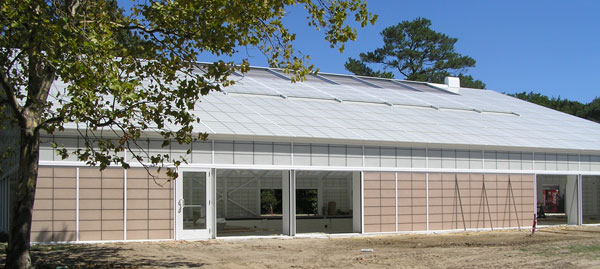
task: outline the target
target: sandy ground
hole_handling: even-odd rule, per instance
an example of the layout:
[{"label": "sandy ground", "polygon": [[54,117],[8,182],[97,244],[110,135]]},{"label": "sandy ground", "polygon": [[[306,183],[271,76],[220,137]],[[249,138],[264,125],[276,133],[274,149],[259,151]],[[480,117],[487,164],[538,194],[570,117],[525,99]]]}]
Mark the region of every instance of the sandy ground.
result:
[{"label": "sandy ground", "polygon": [[[350,238],[312,239],[276,239],[220,240],[187,242],[175,241],[136,243],[80,244],[74,245],[38,245],[33,247],[33,257],[38,268],[54,268],[65,265],[69,268],[106,267],[128,268],[149,267],[263,268],[434,268],[600,268],[600,227],[580,227],[562,226],[541,229],[532,237],[525,231],[467,232],[463,233],[416,235],[393,235]],[[1,245],[0,264],[4,264],[4,250]],[[361,252],[361,249],[373,249],[373,252]]]}]

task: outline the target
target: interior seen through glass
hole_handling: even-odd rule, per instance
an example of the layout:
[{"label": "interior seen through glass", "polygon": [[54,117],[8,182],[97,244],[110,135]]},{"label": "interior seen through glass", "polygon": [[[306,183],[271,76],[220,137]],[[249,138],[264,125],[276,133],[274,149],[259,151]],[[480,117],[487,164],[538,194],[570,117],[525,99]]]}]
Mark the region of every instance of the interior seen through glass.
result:
[{"label": "interior seen through glass", "polygon": [[577,203],[578,199],[577,184],[577,176],[573,175],[537,175],[537,216],[539,225],[556,225],[577,223]]},{"label": "interior seen through glass", "polygon": [[296,233],[349,233],[353,232],[353,192],[352,172],[326,171],[296,171]]},{"label": "interior seen through glass", "polygon": [[282,234],[283,227],[282,216],[282,179],[284,175],[288,176],[287,171],[265,170],[225,170],[219,169],[217,172],[217,189],[216,193],[217,205],[217,236],[277,235]]},{"label": "interior seen through glass", "polygon": [[205,172],[183,172],[183,200],[178,201],[183,210],[183,230],[194,229],[206,229],[206,181],[207,177]]},{"label": "interior seen through glass", "polygon": [[600,176],[582,176],[582,202],[583,224],[593,224],[600,223]]}]

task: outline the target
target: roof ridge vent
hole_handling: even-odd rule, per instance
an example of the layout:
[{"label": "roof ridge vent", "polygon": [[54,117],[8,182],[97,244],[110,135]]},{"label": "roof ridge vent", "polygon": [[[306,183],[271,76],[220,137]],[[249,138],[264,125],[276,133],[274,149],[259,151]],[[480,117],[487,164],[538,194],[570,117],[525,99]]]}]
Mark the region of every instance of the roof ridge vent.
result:
[{"label": "roof ridge vent", "polygon": [[447,90],[454,93],[458,93],[460,90],[460,78],[458,77],[445,77],[445,83],[447,87]]}]

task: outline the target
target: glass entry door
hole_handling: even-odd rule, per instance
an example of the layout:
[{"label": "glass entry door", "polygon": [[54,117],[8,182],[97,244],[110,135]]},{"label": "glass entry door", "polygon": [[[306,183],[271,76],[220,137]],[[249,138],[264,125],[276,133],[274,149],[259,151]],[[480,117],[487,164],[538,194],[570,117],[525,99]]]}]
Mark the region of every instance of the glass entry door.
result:
[{"label": "glass entry door", "polygon": [[211,186],[209,178],[209,171],[181,171],[176,183],[176,199],[175,203],[176,215],[176,239],[206,239],[211,237],[212,223],[212,205],[209,193]]}]

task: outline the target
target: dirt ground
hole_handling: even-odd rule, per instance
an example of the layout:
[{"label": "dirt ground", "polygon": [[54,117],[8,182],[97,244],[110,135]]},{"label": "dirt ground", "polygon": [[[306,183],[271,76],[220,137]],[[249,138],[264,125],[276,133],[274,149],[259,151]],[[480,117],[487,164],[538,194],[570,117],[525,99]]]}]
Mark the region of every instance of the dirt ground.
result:
[{"label": "dirt ground", "polygon": [[[197,241],[191,242],[174,241],[133,243],[81,244],[71,245],[37,245],[33,247],[33,259],[38,268],[54,268],[65,265],[69,268],[106,267],[136,268],[143,267],[269,268],[422,268],[572,268],[576,267],[591,268],[600,268],[600,227],[582,227],[563,226],[540,229],[533,237],[526,231],[504,231],[453,233],[418,235],[394,235],[345,238],[314,239],[262,239]],[[4,264],[4,247],[1,245],[0,264]],[[361,252],[361,249],[372,249],[374,252]]]}]

